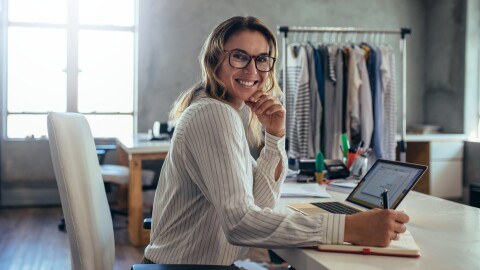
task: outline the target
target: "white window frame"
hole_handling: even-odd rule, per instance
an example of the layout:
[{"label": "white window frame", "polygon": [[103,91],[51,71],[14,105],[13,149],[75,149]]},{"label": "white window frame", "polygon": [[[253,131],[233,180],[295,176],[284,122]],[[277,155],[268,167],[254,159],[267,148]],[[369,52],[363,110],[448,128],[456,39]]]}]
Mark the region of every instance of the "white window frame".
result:
[{"label": "white window frame", "polygon": [[[12,26],[48,28],[66,29],[67,35],[67,64],[66,68],[67,84],[66,88],[67,94],[67,112],[73,112],[78,113],[78,75],[80,71],[78,67],[78,39],[80,30],[126,31],[132,32],[134,37],[133,76],[133,111],[125,113],[119,112],[97,112],[81,113],[85,115],[131,115],[133,124],[132,128],[133,134],[136,134],[138,129],[138,29],[138,0],[134,0],[134,26],[91,25],[80,25],[78,18],[78,2],[82,0],[67,0],[68,11],[66,24],[12,22],[8,20],[8,2],[13,0],[0,0],[0,13],[1,17],[0,26],[0,55],[2,62],[0,67],[1,85],[0,84],[1,93],[0,97],[1,117],[0,134],[3,140],[25,140],[28,138],[8,138],[7,121],[9,115],[45,115],[49,112],[8,112],[8,84],[7,80],[8,64],[8,28]],[[32,138],[35,139],[45,139],[43,138]]]}]

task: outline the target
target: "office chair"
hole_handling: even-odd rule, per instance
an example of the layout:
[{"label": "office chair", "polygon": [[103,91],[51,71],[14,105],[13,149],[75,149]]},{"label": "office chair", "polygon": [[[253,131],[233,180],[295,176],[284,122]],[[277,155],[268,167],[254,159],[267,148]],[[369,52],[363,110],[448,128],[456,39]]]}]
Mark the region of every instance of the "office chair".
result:
[{"label": "office chair", "polygon": [[[127,194],[129,175],[129,167],[113,164],[104,164],[105,159],[107,152],[116,150],[116,146],[111,144],[108,145],[96,145],[96,152],[100,166],[103,181],[107,193],[111,192],[112,188],[112,185],[116,185],[118,189],[116,200],[118,207],[110,205],[110,211],[111,215],[118,214],[125,216],[128,216],[127,207]],[[153,185],[155,173],[153,170],[142,170],[142,185],[149,187]],[[147,192],[145,198],[147,208],[153,204],[153,196],[150,195],[150,192]],[[62,216],[58,224],[58,229],[65,232],[66,230],[65,220]]]},{"label": "office chair", "polygon": [[[117,201],[118,207],[111,206],[110,209],[112,214],[118,214],[127,215],[127,194],[130,169],[126,166],[114,164],[105,164],[105,159],[108,152],[116,150],[116,145],[110,144],[105,145],[96,145],[96,151],[100,165],[102,177],[105,183],[106,191],[110,192],[112,184],[113,185],[117,186],[118,190],[117,195]],[[151,188],[153,185],[156,172],[148,169],[142,169],[142,187],[146,187]],[[153,198],[150,196],[145,196],[148,202],[147,205],[153,204]]]},{"label": "office chair", "polygon": [[[73,270],[85,269],[93,269],[112,270],[114,265],[115,250],[113,226],[98,159],[96,154],[94,141],[87,120],[83,115],[74,113],[59,113],[49,112],[47,120],[50,150],[57,184],[59,191],[68,235]],[[133,265],[132,269],[192,270],[209,269],[239,269],[230,267],[197,265]]]}]

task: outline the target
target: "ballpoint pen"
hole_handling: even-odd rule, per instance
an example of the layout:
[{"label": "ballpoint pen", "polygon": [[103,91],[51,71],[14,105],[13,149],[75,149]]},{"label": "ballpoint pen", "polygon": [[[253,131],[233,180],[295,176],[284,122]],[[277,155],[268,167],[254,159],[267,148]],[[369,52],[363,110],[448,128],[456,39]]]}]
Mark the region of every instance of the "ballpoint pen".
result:
[{"label": "ballpoint pen", "polygon": [[381,195],[382,199],[382,204],[384,209],[388,209],[389,208],[388,201],[388,189],[385,188]]}]

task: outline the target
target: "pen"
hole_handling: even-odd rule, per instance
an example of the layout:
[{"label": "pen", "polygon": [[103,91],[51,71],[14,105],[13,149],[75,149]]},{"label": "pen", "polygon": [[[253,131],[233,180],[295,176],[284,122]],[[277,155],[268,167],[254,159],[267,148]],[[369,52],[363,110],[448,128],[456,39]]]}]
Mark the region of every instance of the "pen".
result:
[{"label": "pen", "polygon": [[389,208],[388,203],[388,189],[385,188],[383,193],[381,194],[383,207],[384,209],[388,209]]},{"label": "pen", "polygon": [[356,149],[355,148],[356,155],[359,155],[362,150],[362,148],[364,144],[363,140],[361,141],[360,142]]}]

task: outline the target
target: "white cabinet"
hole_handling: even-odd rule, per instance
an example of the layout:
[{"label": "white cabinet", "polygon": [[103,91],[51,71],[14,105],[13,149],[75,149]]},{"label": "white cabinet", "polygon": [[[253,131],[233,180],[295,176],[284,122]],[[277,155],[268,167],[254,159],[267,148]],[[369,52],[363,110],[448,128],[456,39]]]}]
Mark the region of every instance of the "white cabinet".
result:
[{"label": "white cabinet", "polygon": [[463,141],[456,141],[452,142],[448,141],[442,142],[444,141],[432,142],[430,144],[430,191],[431,195],[444,198],[458,198],[462,197],[462,185],[463,145]]},{"label": "white cabinet", "polygon": [[407,161],[409,162],[427,165],[429,168],[425,174],[419,181],[413,189],[417,191],[435,196],[448,199],[457,199],[462,197],[463,193],[462,184],[463,186],[463,152],[465,136],[461,134],[440,134],[436,135],[407,135],[406,139],[407,143]]}]

